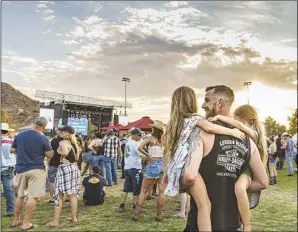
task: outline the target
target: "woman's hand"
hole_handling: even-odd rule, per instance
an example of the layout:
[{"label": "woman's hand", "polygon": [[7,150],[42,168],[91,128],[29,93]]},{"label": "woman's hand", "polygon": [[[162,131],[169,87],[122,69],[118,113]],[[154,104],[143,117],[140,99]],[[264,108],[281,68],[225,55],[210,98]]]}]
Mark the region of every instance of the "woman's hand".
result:
[{"label": "woman's hand", "polygon": [[162,179],[162,185],[167,185],[168,183],[168,176],[166,172],[164,172]]},{"label": "woman's hand", "polygon": [[220,115],[216,115],[216,116],[208,118],[209,122],[210,120],[211,122],[220,120]]},{"label": "woman's hand", "polygon": [[232,136],[241,140],[244,140],[246,136],[245,135],[245,134],[238,129],[234,128],[233,130],[232,128],[232,135],[231,133]]}]

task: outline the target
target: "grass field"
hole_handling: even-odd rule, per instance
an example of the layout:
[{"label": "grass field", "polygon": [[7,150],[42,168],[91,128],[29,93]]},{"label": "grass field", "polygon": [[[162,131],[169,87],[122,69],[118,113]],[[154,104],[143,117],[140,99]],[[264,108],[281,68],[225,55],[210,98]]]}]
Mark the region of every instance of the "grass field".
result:
[{"label": "grass field", "polygon": [[[135,222],[131,220],[132,213],[131,206],[131,197],[129,197],[126,206],[126,210],[123,214],[118,213],[119,199],[123,185],[123,180],[121,180],[119,185],[108,189],[105,205],[94,207],[86,207],[80,198],[78,213],[78,224],[74,226],[70,224],[70,206],[66,204],[62,212],[61,225],[58,229],[54,229],[44,226],[51,220],[53,213],[53,206],[46,203],[48,196],[42,199],[38,206],[38,210],[33,216],[32,223],[37,224],[37,228],[32,231],[183,231],[184,227],[184,220],[173,217],[179,205],[178,198],[170,199],[167,203],[164,210],[164,220],[161,222],[154,221],[156,201],[152,200],[146,202],[144,208],[142,215],[139,222]],[[284,171],[279,171],[278,185],[270,186],[268,190],[262,192],[260,204],[256,209],[252,210],[252,225],[253,231],[297,231],[297,175],[290,177],[285,176],[286,172],[284,168]],[[8,228],[13,218],[2,217],[2,231],[20,231],[19,227],[13,230]],[[2,215],[5,215],[5,200],[2,198]]]}]

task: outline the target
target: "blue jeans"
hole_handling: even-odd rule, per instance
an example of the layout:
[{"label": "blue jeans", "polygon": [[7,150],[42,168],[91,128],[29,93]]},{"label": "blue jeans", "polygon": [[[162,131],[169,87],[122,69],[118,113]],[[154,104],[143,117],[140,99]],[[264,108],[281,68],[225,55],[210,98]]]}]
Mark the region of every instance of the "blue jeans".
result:
[{"label": "blue jeans", "polygon": [[293,166],[293,154],[291,153],[287,153],[287,151],[285,156],[288,166],[288,174],[292,175],[293,173],[294,175]]},{"label": "blue jeans", "polygon": [[6,211],[7,215],[13,215],[14,213],[14,205],[15,195],[13,191],[13,179],[14,177],[13,170],[6,170],[1,172],[1,181],[3,185],[4,193],[5,194],[3,194],[6,199]]},{"label": "blue jeans", "polygon": [[93,168],[95,166],[99,166],[100,168],[100,175],[103,176],[104,176],[104,165],[105,159],[104,155],[93,155],[92,160],[92,164]]},{"label": "blue jeans", "polygon": [[108,184],[108,185],[112,185],[112,180],[114,183],[118,183],[117,170],[117,159],[111,159],[110,157],[106,157],[105,155],[105,160],[106,176]]}]

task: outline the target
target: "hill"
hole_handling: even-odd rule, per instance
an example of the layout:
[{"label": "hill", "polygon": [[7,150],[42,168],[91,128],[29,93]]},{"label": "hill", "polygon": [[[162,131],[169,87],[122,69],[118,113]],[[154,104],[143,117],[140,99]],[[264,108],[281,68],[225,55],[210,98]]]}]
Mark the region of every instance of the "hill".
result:
[{"label": "hill", "polygon": [[39,115],[39,102],[30,98],[19,91],[13,87],[9,84],[2,82],[1,83],[1,109],[2,109],[7,112],[8,116],[12,119],[12,124],[14,124],[16,128],[31,124],[35,118]]}]

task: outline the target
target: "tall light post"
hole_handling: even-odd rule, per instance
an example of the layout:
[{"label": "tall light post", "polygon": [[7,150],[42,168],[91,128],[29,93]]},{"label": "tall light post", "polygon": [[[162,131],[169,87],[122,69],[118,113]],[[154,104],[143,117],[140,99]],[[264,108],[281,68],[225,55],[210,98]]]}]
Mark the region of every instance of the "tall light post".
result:
[{"label": "tall light post", "polygon": [[248,87],[247,88],[248,102],[249,105],[249,86],[253,85],[252,84],[252,82],[244,82],[244,86]]},{"label": "tall light post", "polygon": [[126,89],[127,85],[127,82],[130,82],[130,79],[128,78],[123,77],[122,80],[124,83],[125,81],[125,111],[124,116],[127,116],[127,110],[126,112],[127,104],[127,93]]}]

